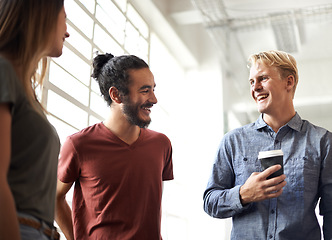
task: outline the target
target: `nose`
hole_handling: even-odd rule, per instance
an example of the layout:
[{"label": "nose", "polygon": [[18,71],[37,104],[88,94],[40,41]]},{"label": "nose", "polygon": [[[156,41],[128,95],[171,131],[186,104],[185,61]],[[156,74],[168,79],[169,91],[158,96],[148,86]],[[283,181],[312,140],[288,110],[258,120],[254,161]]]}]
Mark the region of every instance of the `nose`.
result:
[{"label": "nose", "polygon": [[151,93],[150,101],[151,103],[156,104],[158,102],[154,92]]},{"label": "nose", "polygon": [[253,82],[252,86],[252,90],[255,91],[260,90],[262,87],[260,81],[257,81],[257,80]]},{"label": "nose", "polygon": [[65,37],[66,38],[68,38],[70,35],[66,30]]}]

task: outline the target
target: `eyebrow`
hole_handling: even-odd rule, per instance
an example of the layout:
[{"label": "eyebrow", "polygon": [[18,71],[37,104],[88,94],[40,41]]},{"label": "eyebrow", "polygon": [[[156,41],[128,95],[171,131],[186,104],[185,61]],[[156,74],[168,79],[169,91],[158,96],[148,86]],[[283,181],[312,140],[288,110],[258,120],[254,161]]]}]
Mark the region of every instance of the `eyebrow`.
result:
[{"label": "eyebrow", "polygon": [[150,85],[143,85],[143,86],[138,89],[140,90],[147,89],[151,89],[156,87],[156,83],[153,87]]},{"label": "eyebrow", "polygon": [[[257,79],[265,77],[269,77],[269,74],[268,74],[264,72],[265,73],[262,73],[256,76],[258,77],[255,78],[259,78]],[[249,81],[254,79],[250,78]]]}]

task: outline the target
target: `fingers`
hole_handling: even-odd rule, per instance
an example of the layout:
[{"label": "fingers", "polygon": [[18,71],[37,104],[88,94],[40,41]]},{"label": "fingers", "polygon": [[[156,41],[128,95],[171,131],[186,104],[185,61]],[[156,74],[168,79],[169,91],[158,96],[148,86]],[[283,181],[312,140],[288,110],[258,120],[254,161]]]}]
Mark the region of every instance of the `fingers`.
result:
[{"label": "fingers", "polygon": [[269,199],[278,197],[282,194],[283,190],[283,188],[279,189],[281,190],[271,192],[266,194],[265,196],[266,198],[264,199]]},{"label": "fingers", "polygon": [[267,185],[276,185],[282,182],[286,179],[286,175],[284,174],[281,175],[277,177],[272,178],[266,181]]},{"label": "fingers", "polygon": [[272,198],[278,197],[281,195],[286,184],[286,176],[283,174],[277,177],[272,178],[267,180],[266,178],[274,172],[279,170],[281,167],[281,165],[276,165],[271,167],[270,167],[262,172],[254,172],[240,188],[240,195],[241,203],[244,204],[261,201]]},{"label": "fingers", "polygon": [[282,168],[283,167],[279,164],[275,165],[274,165],[268,168],[262,172],[261,173],[261,177],[265,179],[272,174]]},{"label": "fingers", "polygon": [[283,189],[287,183],[286,181],[283,181],[276,184],[272,185],[271,185],[265,188],[265,193],[269,194],[272,193],[277,192]]}]

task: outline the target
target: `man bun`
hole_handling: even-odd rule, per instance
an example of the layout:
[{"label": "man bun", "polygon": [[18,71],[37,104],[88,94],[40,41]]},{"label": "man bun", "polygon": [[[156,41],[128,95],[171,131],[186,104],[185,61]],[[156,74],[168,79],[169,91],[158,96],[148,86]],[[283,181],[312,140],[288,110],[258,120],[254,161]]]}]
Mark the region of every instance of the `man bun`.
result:
[{"label": "man bun", "polygon": [[94,58],[93,63],[93,72],[91,76],[97,80],[102,72],[102,70],[104,66],[107,62],[113,58],[115,56],[109,53],[105,53],[107,54],[99,54]]}]

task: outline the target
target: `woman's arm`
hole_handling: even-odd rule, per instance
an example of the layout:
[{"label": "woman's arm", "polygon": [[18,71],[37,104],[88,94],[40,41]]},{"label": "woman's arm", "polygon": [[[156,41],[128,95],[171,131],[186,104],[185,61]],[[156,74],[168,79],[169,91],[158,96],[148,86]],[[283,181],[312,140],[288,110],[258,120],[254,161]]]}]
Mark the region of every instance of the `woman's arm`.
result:
[{"label": "woman's arm", "polygon": [[0,214],[0,239],[8,239],[15,240],[20,239],[20,234],[18,221],[15,206],[14,199],[12,193],[8,184],[7,176],[10,162],[11,146],[11,122],[12,118],[10,113],[10,109],[8,104],[0,103]]}]

